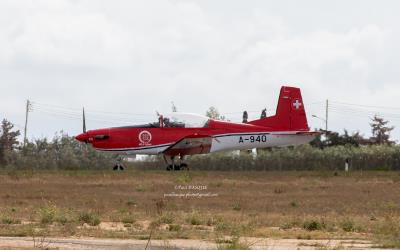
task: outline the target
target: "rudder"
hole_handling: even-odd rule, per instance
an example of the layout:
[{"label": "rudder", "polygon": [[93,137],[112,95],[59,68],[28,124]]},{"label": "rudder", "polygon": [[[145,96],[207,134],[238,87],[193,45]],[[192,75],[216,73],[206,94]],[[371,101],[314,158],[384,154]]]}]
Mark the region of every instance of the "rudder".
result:
[{"label": "rudder", "polygon": [[261,126],[265,126],[275,130],[282,130],[309,131],[304,105],[301,94],[301,89],[294,87],[284,86],[281,87],[276,113],[274,116],[264,118],[248,122],[250,124]]}]

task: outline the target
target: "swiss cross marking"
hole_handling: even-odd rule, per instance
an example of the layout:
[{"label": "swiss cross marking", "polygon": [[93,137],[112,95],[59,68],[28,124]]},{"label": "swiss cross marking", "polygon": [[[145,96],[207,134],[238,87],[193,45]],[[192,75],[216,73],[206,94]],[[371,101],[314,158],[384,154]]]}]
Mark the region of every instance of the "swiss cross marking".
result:
[{"label": "swiss cross marking", "polygon": [[300,103],[299,100],[296,100],[293,104],[293,106],[297,109],[299,109],[302,105],[301,101]]}]

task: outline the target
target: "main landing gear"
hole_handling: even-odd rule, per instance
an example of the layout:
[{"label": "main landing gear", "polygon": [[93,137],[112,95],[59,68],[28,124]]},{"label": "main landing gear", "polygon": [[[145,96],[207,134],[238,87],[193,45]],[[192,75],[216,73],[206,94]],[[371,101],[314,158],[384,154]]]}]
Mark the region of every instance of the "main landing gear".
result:
[{"label": "main landing gear", "polygon": [[175,156],[165,156],[164,154],[164,161],[165,161],[167,165],[166,170],[169,171],[190,170],[189,169],[188,164],[182,162],[184,157],[180,155],[178,155],[179,162],[177,164],[175,161]]}]

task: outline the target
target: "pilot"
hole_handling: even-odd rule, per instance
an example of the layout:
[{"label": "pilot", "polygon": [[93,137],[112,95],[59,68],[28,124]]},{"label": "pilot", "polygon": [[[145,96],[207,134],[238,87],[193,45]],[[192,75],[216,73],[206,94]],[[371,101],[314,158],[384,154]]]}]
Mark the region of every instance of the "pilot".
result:
[{"label": "pilot", "polygon": [[171,127],[171,124],[169,118],[165,118],[163,119],[164,125],[164,127]]}]

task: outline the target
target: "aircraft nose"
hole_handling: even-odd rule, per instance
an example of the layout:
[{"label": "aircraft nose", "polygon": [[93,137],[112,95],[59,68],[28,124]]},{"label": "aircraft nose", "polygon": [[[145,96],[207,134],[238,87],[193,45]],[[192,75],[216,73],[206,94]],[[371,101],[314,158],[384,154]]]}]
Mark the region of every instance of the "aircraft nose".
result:
[{"label": "aircraft nose", "polygon": [[81,142],[86,142],[88,140],[89,136],[87,133],[84,133],[80,134],[76,136],[75,135],[75,139]]}]

